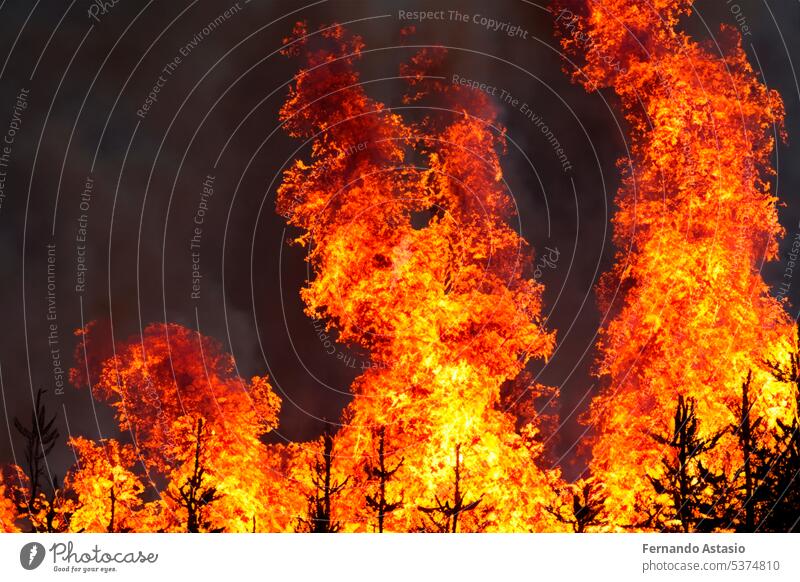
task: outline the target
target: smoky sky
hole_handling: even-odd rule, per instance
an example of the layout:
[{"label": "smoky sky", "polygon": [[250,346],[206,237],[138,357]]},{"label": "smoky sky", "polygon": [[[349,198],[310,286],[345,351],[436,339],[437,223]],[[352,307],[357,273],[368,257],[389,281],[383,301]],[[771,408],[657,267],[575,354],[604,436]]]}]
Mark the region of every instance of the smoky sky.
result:
[{"label": "smoky sky", "polygon": [[[335,342],[335,335],[306,315],[298,292],[310,275],[303,248],[286,244],[295,234],[274,209],[281,171],[298,156],[308,158],[309,148],[281,131],[278,113],[299,63],[278,53],[297,20],[307,20],[310,30],[337,21],[363,37],[367,47],[358,65],[369,95],[402,113],[404,87],[397,68],[424,45],[447,46],[446,76],[477,82],[493,92],[509,140],[503,170],[519,213],[517,226],[536,251],[536,276],[544,285],[546,324],[557,331],[558,345],[553,359],[529,366],[540,382],[559,387],[557,432],[550,438],[551,456],[572,477],[583,471],[587,459],[581,445],[591,431],[578,421],[601,382],[593,377],[596,333],[604,315],[596,307],[594,286],[614,256],[611,221],[620,180],[616,162],[627,155],[628,137],[611,92],[588,92],[568,79],[573,65],[560,54],[547,4],[519,0],[426,2],[163,1],[74,2],[11,0],[0,3],[0,139],[8,136],[0,212],[0,323],[0,359],[4,416],[0,433],[0,462],[11,462],[22,453],[9,419],[30,414],[33,393],[42,387],[62,434],[121,438],[109,408],[65,381],[77,342],[72,331],[94,319],[119,342],[138,335],[151,322],[178,322],[218,339],[233,356],[241,376],[266,373],[283,399],[280,429],[269,438],[280,441],[313,439],[327,422],[336,422],[369,355]],[[800,183],[796,149],[800,139],[800,93],[793,63],[800,62],[800,6],[797,2],[721,1],[700,1],[681,25],[695,37],[713,40],[723,23],[741,31],[748,56],[766,84],[780,92],[786,105],[788,141],[777,148],[774,185],[782,203],[780,218],[787,231],[779,260],[764,267],[765,278],[774,286],[784,282],[791,241],[800,230],[800,208],[795,194]],[[73,459],[63,441],[52,457],[51,470],[61,475]],[[400,15],[417,11],[444,11],[446,18],[421,21]],[[800,285],[789,278],[792,316],[800,306]],[[560,160],[542,125],[551,130],[568,160]],[[64,373],[63,391],[56,384],[59,367]],[[401,31],[412,24],[416,30],[408,37]]]}]

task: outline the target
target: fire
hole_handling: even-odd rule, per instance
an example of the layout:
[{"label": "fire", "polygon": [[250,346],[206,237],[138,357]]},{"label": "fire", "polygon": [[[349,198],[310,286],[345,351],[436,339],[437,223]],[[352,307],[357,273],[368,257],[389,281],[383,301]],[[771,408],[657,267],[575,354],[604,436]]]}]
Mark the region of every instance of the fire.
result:
[{"label": "fire", "polygon": [[[160,529],[179,530],[188,518],[179,490],[193,474],[195,455],[199,456],[205,472],[199,491],[204,487],[215,490],[217,496],[208,506],[208,529],[225,529],[229,531],[251,531],[255,527],[267,531],[284,529],[291,516],[281,514],[277,491],[278,481],[267,472],[272,454],[258,439],[276,427],[280,401],[265,377],[254,377],[249,382],[236,375],[232,359],[216,341],[176,324],[154,324],[145,329],[142,336],[117,346],[117,354],[103,361],[92,389],[96,398],[109,403],[114,409],[121,428],[131,432],[139,462],[151,473],[151,480],[166,475],[171,483],[161,496],[158,512],[161,518]],[[119,459],[112,465],[125,470],[133,464],[132,451],[115,446]],[[81,455],[97,456],[86,441],[74,441]],[[89,523],[107,523],[106,515],[85,518]],[[110,475],[112,467],[99,467],[100,474]],[[96,482],[91,487],[111,487]],[[113,458],[106,453],[105,460],[110,463]],[[108,514],[109,508],[106,502],[103,511]],[[198,425],[200,429],[200,444],[198,448]],[[73,480],[85,473],[83,468]],[[128,487],[137,486],[129,480]]]},{"label": "fire", "polygon": [[[302,292],[310,317],[325,318],[343,341],[367,348],[374,365],[353,384],[355,397],[336,440],[349,475],[366,475],[360,467],[375,461],[376,431],[382,431],[388,463],[400,463],[391,487],[402,504],[384,518],[387,530],[439,529],[421,508],[443,503],[455,518],[457,531],[547,530],[556,527],[544,509],[559,473],[537,467],[536,420],[517,433],[514,419],[500,404],[501,384],[516,377],[531,358],[546,358],[553,350],[554,336],[541,322],[541,286],[529,276],[532,254],[524,240],[509,226],[514,204],[503,183],[499,157],[505,142],[492,104],[482,94],[425,79],[444,57],[443,51],[423,51],[402,69],[413,93],[406,102],[427,96],[451,112],[411,122],[365,94],[354,66],[363,43],[336,26],[306,40],[301,26],[285,51],[307,60],[280,115],[291,136],[312,140],[310,160],[299,160],[286,173],[278,197],[278,210],[302,232],[295,241],[306,246],[315,277]],[[374,484],[364,480],[343,494],[342,510],[348,529],[370,531],[376,524],[365,507],[365,494]],[[459,516],[456,507],[461,491],[470,491],[481,503]],[[413,225],[415,213],[428,218],[423,227]],[[409,162],[415,154],[425,161],[418,165]]]},{"label": "fire", "polygon": [[71,531],[100,532],[122,532],[142,529],[143,511],[152,511],[153,503],[146,507],[141,498],[146,486],[135,471],[138,459],[134,447],[122,444],[112,438],[97,444],[83,437],[71,438],[68,444],[74,449],[77,459],[77,466],[67,478],[67,487],[75,492],[74,509],[70,521]]},{"label": "fire", "polygon": [[351,386],[354,398],[342,414],[340,427],[308,443],[266,444],[264,437],[277,428],[281,402],[266,376],[243,378],[220,342],[177,324],[153,324],[128,341],[112,343],[97,322],[79,330],[71,381],[111,407],[124,437],[94,441],[76,435],[67,441],[77,460],[62,482],[45,474],[45,460],[61,435],[39,392],[29,425],[15,418],[15,428],[25,441],[23,467],[6,467],[0,480],[0,531],[95,532],[153,531],[225,532],[507,532],[636,530],[754,530],[757,517],[773,529],[788,529],[800,508],[795,482],[800,449],[800,347],[782,303],[771,296],[759,270],[763,261],[775,258],[781,229],[770,184],[771,128],[784,120],[781,98],[759,82],[734,34],[727,30],[720,55],[678,30],[679,19],[691,8],[690,0],[661,0],[651,7],[627,0],[600,0],[554,11],[563,46],[586,62],[573,76],[590,90],[610,87],[618,97],[633,139],[614,222],[617,262],[598,287],[601,305],[610,315],[600,334],[598,372],[606,383],[585,417],[592,427],[590,476],[567,484],[557,468],[547,468],[545,442],[554,423],[534,405],[557,391],[531,380],[528,363],[551,357],[557,337],[545,325],[532,248],[510,225],[516,212],[503,178],[505,131],[487,94],[440,80],[446,51],[423,49],[400,68],[407,85],[402,101],[393,107],[369,97],[355,68],[365,44],[338,25],[311,33],[299,23],[283,52],[303,61],[279,117],[291,137],[307,140],[311,151],[286,170],[277,193],[277,210],[295,230],[294,243],[304,246],[313,276],[300,292],[308,315],[336,332],[339,341],[369,352],[370,364]]},{"label": "fire", "polygon": [[12,533],[20,531],[16,524],[18,517],[17,511],[12,499],[10,492],[7,491],[8,487],[4,484],[0,482],[0,533]]},{"label": "fire", "polygon": [[[774,427],[778,420],[788,421],[794,413],[790,389],[772,377],[764,360],[787,360],[793,330],[781,303],[772,297],[759,271],[763,262],[777,257],[777,238],[782,232],[769,182],[774,127],[781,127],[784,113],[781,98],[758,80],[734,31],[724,28],[722,53],[711,45],[696,42],[678,29],[679,18],[690,11],[691,0],[666,0],[647,6],[628,0],[603,0],[581,3],[581,15],[567,8],[555,12],[563,46],[586,61],[573,77],[591,90],[608,87],[617,94],[631,131],[631,159],[621,161],[625,180],[615,200],[619,208],[614,219],[614,234],[618,252],[615,265],[598,286],[602,305],[614,315],[601,334],[599,372],[607,381],[607,389],[593,401],[587,420],[597,431],[592,447],[591,472],[606,485],[613,505],[612,520],[616,527],[630,526],[642,518],[640,507],[652,506],[654,494],[648,478],[657,475],[665,449],[648,435],[670,428],[678,394],[695,399],[702,435],[712,435],[737,422],[731,408],[741,397],[741,387],[750,370],[756,395],[754,412]],[[727,432],[705,463],[731,476],[741,462],[734,434]]]}]

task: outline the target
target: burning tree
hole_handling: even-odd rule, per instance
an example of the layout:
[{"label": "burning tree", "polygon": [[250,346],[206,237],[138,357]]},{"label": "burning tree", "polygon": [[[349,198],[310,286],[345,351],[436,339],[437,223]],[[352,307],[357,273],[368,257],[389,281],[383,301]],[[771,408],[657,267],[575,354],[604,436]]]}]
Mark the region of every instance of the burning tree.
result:
[{"label": "burning tree", "polygon": [[756,500],[763,508],[762,519],[758,524],[758,531],[789,532],[800,531],[800,327],[798,327],[793,348],[785,361],[768,361],[767,363],[775,379],[791,388],[794,396],[788,407],[793,412],[788,422],[779,419],[773,433],[774,443],[771,452],[762,448],[757,450],[757,470],[759,481],[759,486],[755,493]]},{"label": "burning tree", "polygon": [[366,505],[377,514],[378,533],[383,533],[385,517],[402,506],[402,499],[390,503],[387,497],[387,487],[389,483],[403,464],[404,460],[402,457],[391,469],[387,464],[386,442],[386,426],[381,426],[376,432],[378,440],[376,454],[377,460],[374,464],[368,461],[364,468],[368,481],[377,482],[378,488],[377,493],[366,495]]},{"label": "burning tree", "polygon": [[427,516],[433,526],[433,531],[440,533],[457,533],[459,517],[476,509],[482,500],[483,495],[473,500],[467,501],[467,496],[463,490],[463,474],[461,444],[455,446],[453,477],[452,499],[440,500],[439,495],[435,496],[435,506],[419,506],[419,510]]},{"label": "burning tree", "polygon": [[[152,324],[145,329],[142,337],[118,344],[115,356],[102,360],[93,372],[97,377],[91,387],[96,398],[108,402],[114,409],[121,429],[130,430],[147,471],[162,475],[179,488],[192,479],[193,460],[198,446],[202,446],[203,470],[202,488],[216,489],[215,520],[210,529],[224,528],[228,531],[252,531],[254,520],[268,532],[288,529],[294,509],[282,507],[279,492],[282,481],[270,468],[271,454],[259,439],[276,426],[280,400],[264,377],[254,377],[249,382],[236,375],[233,359],[215,340],[176,324]],[[184,529],[187,520],[165,509],[159,513],[164,520],[157,529]],[[82,363],[82,350],[77,350],[76,359]],[[82,375],[72,374],[73,379],[78,382]],[[197,427],[203,428],[198,440]]]},{"label": "burning tree", "polygon": [[770,479],[772,451],[767,443],[769,436],[764,428],[763,418],[755,416],[753,412],[754,404],[751,397],[752,374],[749,372],[741,387],[741,401],[734,409],[737,421],[731,425],[731,431],[737,437],[742,459],[742,465],[733,477],[740,482],[738,489],[739,499],[733,521],[735,522],[738,531],[755,532],[764,516],[765,494]]},{"label": "burning tree", "polygon": [[[360,448],[376,426],[391,425],[394,431],[393,445],[406,459],[395,476],[403,484],[406,503],[385,518],[385,528],[407,532],[419,522],[419,509],[451,481],[449,458],[458,443],[468,443],[476,462],[471,472],[488,505],[495,507],[488,530],[553,529],[559,526],[545,510],[551,476],[536,466],[537,452],[533,440],[540,428],[534,419],[517,433],[513,416],[500,407],[500,387],[519,374],[532,358],[547,358],[554,346],[554,334],[544,329],[541,313],[541,285],[532,278],[532,251],[508,223],[514,213],[513,201],[505,188],[499,158],[505,143],[495,109],[484,94],[428,78],[445,57],[443,51],[429,50],[417,54],[401,71],[410,87],[406,103],[429,97],[438,110],[454,112],[411,123],[366,94],[355,67],[364,42],[335,25],[310,34],[302,24],[286,45],[286,54],[305,58],[280,115],[288,134],[311,143],[310,157],[297,160],[286,172],[278,193],[277,210],[300,232],[293,242],[305,246],[315,276],[301,293],[310,315],[337,329],[340,341],[367,349],[373,365],[353,384],[354,399],[347,412],[348,424],[335,435],[350,464],[364,458]],[[371,510],[362,496],[352,501],[345,525],[353,529],[364,528]],[[364,473],[362,465],[350,474]],[[425,159],[422,166],[411,160]]]},{"label": "burning tree", "polygon": [[81,437],[69,439],[68,444],[74,449],[77,459],[77,466],[65,478],[65,487],[75,498],[75,508],[70,521],[70,530],[78,532],[125,532],[147,530],[147,524],[145,506],[142,497],[146,487],[135,470],[137,459],[133,446],[123,444],[111,438],[97,443]]},{"label": "burning tree", "polygon": [[[208,437],[208,432],[201,417],[189,425],[193,428],[191,439],[193,443],[188,455],[182,455],[180,472],[174,473],[166,496],[177,505],[180,516],[185,525],[185,531],[191,533],[224,531],[224,518],[213,516],[216,508],[213,504],[220,499],[219,491],[210,483],[219,482],[208,472],[209,458],[209,451],[205,441]],[[220,525],[215,527],[215,523]]]},{"label": "burning tree", "polygon": [[[57,476],[50,474],[46,464],[46,459],[55,446],[60,434],[55,426],[56,416],[50,416],[42,399],[46,391],[41,389],[36,394],[29,424],[23,424],[18,418],[14,418],[14,426],[25,441],[24,468],[16,467],[11,468],[17,473],[16,483],[11,489],[19,514],[24,515],[29,521],[34,532],[63,532],[68,528],[69,512],[63,490],[59,486]],[[41,485],[44,479],[46,486]]]},{"label": "burning tree", "polygon": [[648,478],[656,494],[655,501],[652,505],[642,508],[642,512],[648,514],[648,520],[641,525],[660,531],[697,532],[709,532],[731,524],[727,505],[728,481],[724,474],[713,472],[704,466],[703,460],[717,445],[724,432],[704,438],[699,436],[696,401],[679,396],[671,430],[667,435],[651,433],[653,440],[667,449],[659,470],[653,475],[649,473]]},{"label": "burning tree", "polygon": [[[774,127],[781,127],[784,114],[780,96],[758,80],[734,31],[724,29],[717,45],[696,42],[678,27],[679,18],[691,11],[692,0],[669,0],[649,5],[629,0],[563,1],[553,14],[564,48],[584,61],[572,74],[591,91],[608,86],[617,93],[631,133],[631,157],[619,162],[626,172],[616,200],[619,209],[614,218],[614,238],[619,252],[615,265],[599,284],[600,306],[609,316],[601,332],[599,371],[608,384],[594,400],[586,421],[595,427],[591,473],[606,484],[614,524],[635,523],[645,517],[636,508],[651,506],[656,494],[645,475],[647,468],[659,463],[660,443],[648,437],[648,428],[669,422],[677,395],[693,399],[703,423],[699,439],[707,441],[736,421],[728,404],[738,400],[741,378],[752,369],[754,393],[750,397],[768,427],[788,421],[786,386],[772,378],[763,362],[765,357],[778,358],[788,350],[792,326],[780,302],[771,296],[761,274],[762,262],[777,257],[777,237],[782,234],[769,181]],[[731,471],[731,460],[740,455],[738,437],[728,431],[706,455],[703,465],[715,473]]]},{"label": "burning tree", "polygon": [[306,517],[299,519],[297,531],[309,533],[338,533],[341,528],[341,523],[333,518],[333,502],[346,486],[350,478],[349,476],[341,481],[335,480],[332,475],[334,459],[334,438],[327,430],[321,438],[322,450],[320,455],[314,460],[311,479],[314,489],[313,493],[308,496],[308,511]]},{"label": "burning tree", "polygon": [[608,525],[607,512],[605,505],[607,497],[603,492],[602,486],[590,478],[566,485],[559,488],[557,504],[548,507],[548,511],[560,522],[569,525],[574,533],[585,533],[591,531],[596,531],[603,527]]}]

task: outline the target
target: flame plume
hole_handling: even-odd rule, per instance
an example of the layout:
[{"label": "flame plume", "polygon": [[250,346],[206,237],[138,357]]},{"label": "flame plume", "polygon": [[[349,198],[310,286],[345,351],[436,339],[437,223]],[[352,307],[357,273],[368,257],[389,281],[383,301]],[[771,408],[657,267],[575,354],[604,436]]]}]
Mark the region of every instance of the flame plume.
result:
[{"label": "flame plume", "polygon": [[[178,531],[186,520],[184,508],[174,502],[176,491],[192,472],[196,447],[195,428],[200,422],[204,428],[202,456],[205,482],[216,490],[218,499],[210,503],[211,527],[231,531],[252,531],[254,520],[265,532],[287,529],[290,518],[285,512],[277,489],[282,482],[270,474],[269,468],[274,466],[273,451],[268,450],[258,439],[276,426],[280,400],[265,377],[254,377],[248,382],[235,375],[232,357],[223,351],[217,341],[176,324],[151,324],[140,337],[117,345],[117,354],[101,362],[98,381],[91,386],[95,397],[110,404],[122,429],[130,431],[142,463],[156,475],[168,476],[170,484],[161,499],[162,529]],[[81,454],[97,454],[77,440]],[[107,524],[106,515],[97,515],[85,521],[99,520]],[[131,465],[129,460],[119,465],[123,469]]]},{"label": "flame plume", "polygon": [[[769,180],[774,128],[781,128],[784,113],[780,97],[761,83],[750,66],[736,33],[725,27],[719,39],[722,49],[695,41],[678,29],[679,19],[691,11],[691,0],[664,0],[645,4],[628,0],[574,2],[555,12],[563,47],[586,62],[573,76],[589,90],[610,87],[618,97],[630,128],[631,158],[620,162],[625,177],[616,199],[619,209],[614,219],[614,240],[619,250],[614,268],[599,284],[601,304],[613,314],[601,335],[599,373],[607,379],[607,388],[593,402],[587,419],[598,431],[593,443],[591,470],[606,486],[613,505],[612,520],[619,527],[635,523],[640,516],[635,505],[651,505],[653,494],[647,474],[657,477],[664,449],[647,435],[669,428],[678,395],[694,398],[705,436],[724,430],[736,420],[731,412],[750,369],[757,392],[756,409],[771,425],[792,415],[793,407],[786,386],[776,382],[766,368],[764,359],[784,360],[791,348],[792,326],[780,302],[772,297],[760,273],[762,262],[776,258],[781,229]],[[706,461],[709,469],[731,475],[740,461],[733,435],[727,434]]]},{"label": "flame plume", "polygon": [[[515,433],[515,418],[500,408],[500,385],[516,377],[531,358],[546,358],[553,350],[554,334],[544,329],[540,316],[542,286],[526,275],[533,253],[508,223],[514,214],[513,202],[504,184],[499,159],[505,141],[493,105],[481,94],[428,79],[445,54],[437,50],[423,51],[401,70],[413,90],[406,103],[430,96],[444,112],[412,123],[365,94],[354,65],[364,44],[337,25],[308,38],[300,25],[285,52],[306,59],[280,115],[289,134],[311,141],[310,160],[298,160],[286,173],[278,194],[278,211],[302,231],[295,241],[306,246],[315,277],[302,292],[310,316],[324,319],[339,332],[339,340],[368,349],[373,366],[353,383],[354,401],[345,414],[345,426],[337,433],[338,450],[347,452],[348,473],[364,475],[363,464],[375,465],[376,433],[383,430],[389,465],[401,463],[389,488],[403,505],[385,517],[387,530],[427,529],[433,526],[420,509],[460,497],[459,489],[483,500],[457,518],[459,531],[544,530],[558,528],[544,509],[559,473],[538,468],[537,421]],[[371,529],[377,522],[364,507],[370,483],[345,491],[348,529]],[[412,216],[423,212],[428,219],[422,228],[412,225]],[[424,162],[413,165],[414,155]]]}]

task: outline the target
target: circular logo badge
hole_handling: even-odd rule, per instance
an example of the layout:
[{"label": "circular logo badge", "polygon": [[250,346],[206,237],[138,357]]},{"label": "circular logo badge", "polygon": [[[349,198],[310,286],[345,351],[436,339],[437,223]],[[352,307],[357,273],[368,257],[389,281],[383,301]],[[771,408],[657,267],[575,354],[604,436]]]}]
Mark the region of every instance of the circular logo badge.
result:
[{"label": "circular logo badge", "polygon": [[23,546],[20,552],[20,562],[23,568],[27,570],[33,570],[40,566],[45,557],[45,549],[43,545],[37,542],[30,542]]}]

